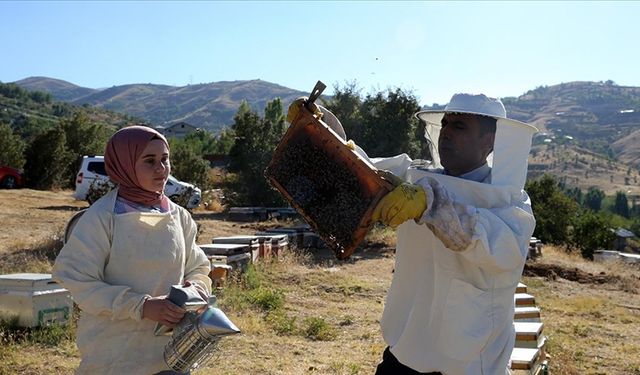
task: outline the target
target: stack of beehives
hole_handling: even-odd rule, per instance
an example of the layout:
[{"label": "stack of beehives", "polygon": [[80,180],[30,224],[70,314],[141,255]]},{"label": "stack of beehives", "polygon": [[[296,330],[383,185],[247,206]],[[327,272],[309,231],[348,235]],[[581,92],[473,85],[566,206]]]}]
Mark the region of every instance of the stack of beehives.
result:
[{"label": "stack of beehives", "polygon": [[199,245],[208,257],[211,263],[212,270],[210,275],[216,286],[222,286],[228,275],[232,271],[243,272],[248,264],[263,259],[278,258],[290,247],[301,248],[320,248],[325,247],[324,241],[312,229],[309,225],[298,225],[296,226],[284,227],[269,229],[250,235],[238,235],[223,237],[215,237],[210,244],[203,244]]},{"label": "stack of beehives", "polygon": [[543,333],[543,325],[540,314],[540,310],[536,305],[535,298],[531,295],[527,293],[527,288],[525,284],[520,283],[517,288],[514,296],[515,306],[514,325],[516,332],[516,338],[515,347],[511,356],[511,370],[513,375],[541,375],[546,374],[548,365],[545,351],[546,337]]}]

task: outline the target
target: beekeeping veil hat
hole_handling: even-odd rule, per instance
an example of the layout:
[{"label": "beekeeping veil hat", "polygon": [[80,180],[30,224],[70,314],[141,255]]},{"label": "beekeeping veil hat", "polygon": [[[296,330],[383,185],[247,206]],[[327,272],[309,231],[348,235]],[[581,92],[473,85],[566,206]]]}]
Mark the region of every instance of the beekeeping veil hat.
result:
[{"label": "beekeeping veil hat", "polygon": [[526,181],[527,163],[533,133],[538,132],[536,128],[523,122],[507,118],[505,107],[499,99],[488,97],[482,94],[477,95],[467,94],[455,94],[443,110],[429,110],[416,113],[416,117],[426,123],[425,136],[430,143],[434,167],[441,167],[437,147],[441,126],[441,121],[445,113],[456,113],[480,115],[492,117],[497,120],[495,138],[493,151],[486,160],[492,168],[491,177],[491,185],[516,187],[522,189]]}]

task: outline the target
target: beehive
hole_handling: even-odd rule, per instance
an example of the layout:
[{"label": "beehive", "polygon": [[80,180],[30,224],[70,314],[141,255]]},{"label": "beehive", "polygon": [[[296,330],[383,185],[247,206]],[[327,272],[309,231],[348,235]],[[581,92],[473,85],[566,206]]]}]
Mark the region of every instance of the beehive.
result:
[{"label": "beehive", "polygon": [[68,324],[73,308],[73,302],[69,291],[56,282],[52,280],[51,274],[29,273],[0,275],[0,318],[5,319],[17,317],[19,326],[27,327],[44,326],[52,324],[59,324],[64,325]]},{"label": "beehive", "polygon": [[371,215],[378,201],[392,189],[392,185],[376,174],[375,169],[371,164],[346,146],[345,141],[301,104],[299,113],[276,148],[272,159],[264,174],[271,183],[305,219],[332,250],[339,259],[346,259],[353,253],[372,225]]}]

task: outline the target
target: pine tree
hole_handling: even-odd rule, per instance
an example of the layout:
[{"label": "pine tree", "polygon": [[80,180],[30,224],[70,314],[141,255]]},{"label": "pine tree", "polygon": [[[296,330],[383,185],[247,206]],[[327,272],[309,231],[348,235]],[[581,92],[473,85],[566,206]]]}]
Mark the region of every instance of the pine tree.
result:
[{"label": "pine tree", "polygon": [[27,149],[26,154],[25,174],[28,184],[34,188],[44,190],[66,186],[67,182],[63,177],[71,158],[66,149],[66,137],[62,127],[58,126],[36,137]]},{"label": "pine tree", "polygon": [[24,166],[25,161],[24,152],[26,145],[19,135],[15,134],[9,125],[5,124],[0,124],[0,165],[5,166],[9,166],[20,169]]}]

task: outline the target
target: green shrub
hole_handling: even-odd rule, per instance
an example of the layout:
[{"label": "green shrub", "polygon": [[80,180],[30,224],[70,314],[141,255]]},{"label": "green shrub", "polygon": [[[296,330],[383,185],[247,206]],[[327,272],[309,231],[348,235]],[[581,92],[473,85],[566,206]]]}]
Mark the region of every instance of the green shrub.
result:
[{"label": "green shrub", "polygon": [[293,335],[296,331],[296,317],[291,317],[285,314],[282,309],[281,309],[270,312],[266,319],[269,324],[274,331],[279,335]]},{"label": "green shrub", "polygon": [[259,308],[264,311],[271,311],[279,309],[284,306],[284,294],[281,290],[269,288],[259,287],[259,288],[252,290],[247,293],[247,297],[250,303],[254,306]]},{"label": "green shrub", "polygon": [[303,332],[305,337],[315,341],[329,341],[333,340],[336,336],[336,332],[323,318],[313,317],[309,317],[304,320],[304,328]]}]

